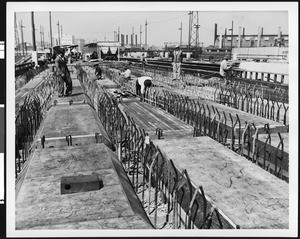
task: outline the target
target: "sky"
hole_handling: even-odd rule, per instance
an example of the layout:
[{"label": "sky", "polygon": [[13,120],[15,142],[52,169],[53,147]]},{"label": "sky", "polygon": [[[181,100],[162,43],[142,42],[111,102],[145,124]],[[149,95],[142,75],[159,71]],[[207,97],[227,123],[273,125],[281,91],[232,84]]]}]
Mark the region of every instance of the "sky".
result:
[{"label": "sky", "polygon": [[[36,40],[40,42],[40,26],[44,27],[44,38],[46,42],[50,42],[50,30],[49,11],[51,11],[52,33],[53,37],[57,34],[58,30],[57,22],[62,26],[63,34],[72,35],[76,38],[81,38],[86,40],[86,42],[93,42],[94,39],[101,40],[114,40],[114,31],[118,31],[118,27],[120,27],[120,34],[129,35],[133,32],[138,35],[138,43],[140,43],[140,26],[142,30],[142,44],[145,44],[145,21],[148,21],[147,30],[147,43],[150,45],[163,46],[165,42],[180,42],[180,31],[179,29],[182,22],[182,40],[184,44],[188,42],[189,11],[198,12],[199,32],[199,42],[206,46],[213,44],[215,22],[218,26],[218,34],[221,32],[220,27],[230,29],[233,20],[233,34],[238,34],[239,27],[245,28],[245,34],[257,34],[259,27],[263,27],[264,34],[277,34],[280,26],[283,34],[289,34],[288,11],[279,6],[276,9],[276,3],[265,3],[260,6],[259,2],[253,5],[248,3],[242,2],[231,7],[221,2],[211,5],[202,3],[184,4],[183,2],[165,3],[162,7],[151,5],[145,6],[141,3],[128,3],[124,5],[120,3],[116,3],[110,5],[100,4],[93,4],[74,2],[61,7],[51,4],[46,7],[40,3],[31,3],[30,5],[34,12],[34,21],[36,30]],[[32,42],[31,9],[24,11],[28,6],[16,10],[16,15],[18,24],[22,21],[23,26],[24,42]],[[21,39],[21,34],[19,29],[19,39]]]}]

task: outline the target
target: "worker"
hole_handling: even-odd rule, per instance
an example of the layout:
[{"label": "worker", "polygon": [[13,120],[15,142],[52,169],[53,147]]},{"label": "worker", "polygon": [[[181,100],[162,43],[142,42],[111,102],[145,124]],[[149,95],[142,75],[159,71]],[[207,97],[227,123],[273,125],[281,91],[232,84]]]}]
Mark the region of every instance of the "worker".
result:
[{"label": "worker", "polygon": [[101,79],[102,79],[102,70],[100,66],[100,63],[96,65],[95,68],[95,74],[98,80]]},{"label": "worker", "polygon": [[125,71],[121,74],[124,76],[125,82],[127,82],[131,80],[131,72],[129,68],[127,67],[125,67]]},{"label": "worker", "polygon": [[148,76],[143,76],[139,77],[136,81],[136,95],[141,96],[142,96],[143,99],[145,95],[145,93],[147,89],[148,88],[152,86],[152,78]]},{"label": "worker", "polygon": [[141,62],[144,69],[146,64],[146,59],[144,53],[142,53],[141,60]]},{"label": "worker", "polygon": [[222,79],[224,80],[226,86],[229,83],[227,77],[229,68],[230,69],[231,69],[231,65],[228,64],[228,60],[229,58],[226,54],[226,57],[225,55],[221,63],[220,64],[220,72],[219,72]]},{"label": "worker", "polygon": [[[70,95],[72,92],[72,81],[70,75],[70,73],[67,67],[67,65],[63,56],[64,56],[64,50],[61,49],[58,53],[56,58],[55,61],[56,70],[58,78],[58,97],[62,97]],[[66,89],[64,88],[64,84],[66,84]]]},{"label": "worker", "polygon": [[173,67],[173,78],[174,80],[178,80],[180,79],[181,69],[181,64],[183,59],[182,52],[179,48],[179,45],[177,45],[176,44],[175,49],[173,53],[172,61]]}]

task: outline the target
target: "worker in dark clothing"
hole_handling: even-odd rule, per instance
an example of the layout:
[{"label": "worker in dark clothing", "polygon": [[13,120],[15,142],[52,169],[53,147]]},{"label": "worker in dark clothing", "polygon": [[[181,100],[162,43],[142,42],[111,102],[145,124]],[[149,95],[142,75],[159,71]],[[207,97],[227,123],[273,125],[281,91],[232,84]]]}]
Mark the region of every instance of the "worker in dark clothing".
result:
[{"label": "worker in dark clothing", "polygon": [[141,57],[141,61],[143,68],[145,68],[146,62],[147,62],[145,56],[144,52]]},{"label": "worker in dark clothing", "polygon": [[[63,59],[64,54],[64,50],[60,50],[55,60],[56,71],[57,73],[59,86],[58,87],[59,94],[58,96],[60,97],[67,96],[71,94],[72,94],[72,80],[70,76],[70,72],[69,71],[66,63],[64,57]],[[66,89],[64,89],[64,84],[66,84]]]},{"label": "worker in dark clothing", "polygon": [[102,79],[102,70],[100,66],[100,64],[98,64],[97,66],[96,64],[95,70],[95,74],[98,80],[101,79]]},{"label": "worker in dark clothing", "polygon": [[136,95],[141,96],[144,98],[145,97],[145,93],[147,89],[148,88],[152,86],[152,78],[148,76],[141,76],[143,77],[139,77],[136,81]]}]

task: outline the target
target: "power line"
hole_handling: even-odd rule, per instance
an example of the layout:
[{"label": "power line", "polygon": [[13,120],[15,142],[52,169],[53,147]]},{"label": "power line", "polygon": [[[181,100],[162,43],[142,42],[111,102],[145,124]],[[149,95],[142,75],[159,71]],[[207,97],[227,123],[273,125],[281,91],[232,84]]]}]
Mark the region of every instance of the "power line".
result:
[{"label": "power line", "polygon": [[149,23],[153,23],[151,24],[155,23],[159,23],[171,21],[182,17],[187,15],[186,14],[186,13],[182,15],[177,17],[166,20],[159,21],[155,22],[147,22]]}]

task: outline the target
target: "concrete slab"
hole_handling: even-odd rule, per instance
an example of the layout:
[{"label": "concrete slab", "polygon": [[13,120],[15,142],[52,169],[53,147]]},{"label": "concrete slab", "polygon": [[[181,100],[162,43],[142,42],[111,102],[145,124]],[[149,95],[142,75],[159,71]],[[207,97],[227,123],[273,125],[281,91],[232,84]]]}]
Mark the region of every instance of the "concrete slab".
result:
[{"label": "concrete slab", "polygon": [[284,181],[278,178],[217,142],[207,136],[200,137],[177,139],[153,140],[154,144],[159,147],[163,155],[168,159],[172,159],[180,171],[186,169],[191,180],[196,185],[202,185],[205,193],[213,201],[215,205],[237,225],[245,229],[285,229],[289,228],[289,185]]},{"label": "concrete slab", "polygon": [[95,119],[93,110],[90,106],[86,104],[80,105],[61,105],[53,106],[50,108],[42,128],[41,135],[45,135],[46,138],[59,137],[64,137],[71,134],[72,136],[81,135],[88,135],[97,133],[101,133]]},{"label": "concrete slab", "polygon": [[[139,215],[129,202],[126,194],[133,194],[129,196],[135,199],[135,207],[139,207],[139,202],[132,188],[124,188],[121,182],[129,179],[125,177],[120,178],[114,165],[117,161],[117,157],[107,147],[102,144],[92,144],[87,146],[82,146],[68,147],[61,149],[37,149],[34,154],[26,175],[16,199],[16,229],[115,229],[119,228],[128,229],[151,229],[150,223],[143,219],[146,215]],[[60,188],[60,180],[63,176],[90,175],[94,173],[98,174],[103,181],[104,187],[99,190],[61,195]]]},{"label": "concrete slab", "polygon": [[72,93],[72,94],[66,97],[62,97],[58,98],[58,92],[55,92],[55,98],[57,98],[58,105],[59,104],[63,103],[68,104],[71,100],[74,102],[87,102],[87,99],[82,88],[80,81],[77,79],[72,79],[73,88]]},{"label": "concrete slab", "polygon": [[[87,104],[62,104],[60,105],[52,106],[47,113],[47,117],[44,120],[38,135],[37,139],[39,139],[36,143],[35,148],[42,148],[41,139],[45,135],[45,141],[44,148],[55,147],[63,147],[69,145],[82,145],[92,143],[103,143],[112,149],[114,148],[103,126],[92,107]],[[72,144],[67,142],[66,136],[70,137],[68,136],[71,135]],[[97,140],[95,136],[96,132],[99,136]]]}]

